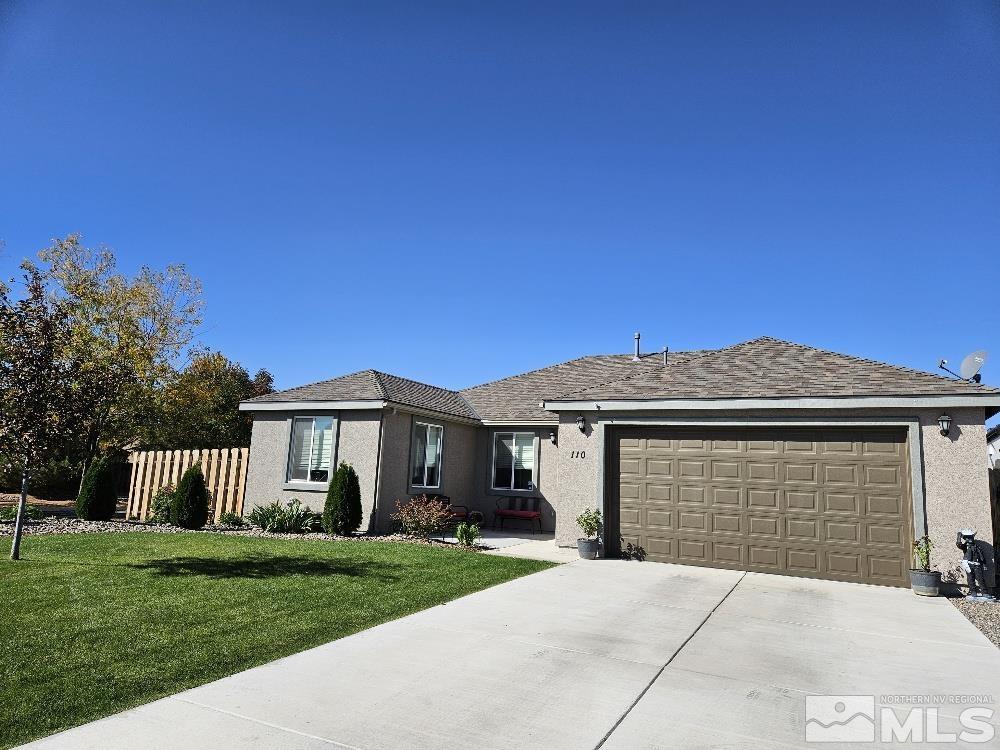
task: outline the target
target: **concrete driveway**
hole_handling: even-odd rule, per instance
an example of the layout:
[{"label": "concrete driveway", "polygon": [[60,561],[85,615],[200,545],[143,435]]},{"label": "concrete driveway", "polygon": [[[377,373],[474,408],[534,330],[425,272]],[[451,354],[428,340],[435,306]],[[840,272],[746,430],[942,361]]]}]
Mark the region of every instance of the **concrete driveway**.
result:
[{"label": "concrete driveway", "polygon": [[[1000,653],[944,599],[921,599],[903,590],[661,564],[610,561],[576,562],[524,578],[31,744],[37,748],[364,748],[727,748],[802,747],[805,743],[805,698],[806,694],[933,695],[991,694],[1000,698]],[[937,731],[955,733],[962,705],[940,704]]]}]

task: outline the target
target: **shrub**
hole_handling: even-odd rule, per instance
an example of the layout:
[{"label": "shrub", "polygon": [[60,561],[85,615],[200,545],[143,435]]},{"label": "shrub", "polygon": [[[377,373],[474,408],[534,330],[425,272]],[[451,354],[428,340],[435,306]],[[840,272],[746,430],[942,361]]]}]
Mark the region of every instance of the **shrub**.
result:
[{"label": "shrub", "polygon": [[102,457],[93,461],[86,471],[75,506],[77,518],[93,521],[103,521],[112,518],[117,508],[117,478],[120,467],[120,460],[115,457]]},{"label": "shrub", "polygon": [[155,524],[170,524],[170,520],[171,508],[174,502],[175,488],[170,484],[159,489],[154,495],[150,504],[150,511],[147,517],[147,522]]},{"label": "shrub", "polygon": [[359,479],[353,467],[345,462],[341,462],[330,482],[323,514],[323,526],[327,533],[347,536],[353,534],[360,526],[362,519],[362,512]]},{"label": "shrub", "polygon": [[397,499],[396,504],[397,513],[392,514],[391,518],[400,522],[406,534],[413,536],[427,537],[443,528],[450,517],[449,510],[439,501],[430,499],[424,494],[403,504]]},{"label": "shrub", "polygon": [[481,535],[479,526],[473,523],[463,522],[456,527],[456,537],[459,543],[464,546],[471,547],[475,546],[476,541]]},{"label": "shrub", "polygon": [[913,548],[914,560],[919,570],[930,571],[930,555],[933,545],[930,538],[925,535],[913,542]]},{"label": "shrub", "polygon": [[[16,521],[17,505],[0,506],[0,521]],[[39,507],[31,505],[26,505],[24,516],[25,520],[41,520],[43,517],[43,511]]]},{"label": "shrub", "polygon": [[209,495],[200,465],[194,465],[185,471],[174,493],[173,500],[170,510],[170,522],[174,525],[188,529],[199,529],[205,526],[209,513]]},{"label": "shrub", "polygon": [[240,527],[244,525],[244,519],[238,514],[231,511],[226,511],[220,517],[219,524],[223,526],[227,526]]},{"label": "shrub", "polygon": [[596,509],[590,509],[584,511],[577,517],[576,521],[582,532],[588,538],[596,536],[600,530],[602,525],[602,519],[600,510]]},{"label": "shrub", "polygon": [[269,505],[255,507],[248,515],[249,522],[265,531],[275,533],[305,533],[320,530],[322,522],[321,516],[302,506],[298,499],[294,499],[283,506],[278,500]]}]

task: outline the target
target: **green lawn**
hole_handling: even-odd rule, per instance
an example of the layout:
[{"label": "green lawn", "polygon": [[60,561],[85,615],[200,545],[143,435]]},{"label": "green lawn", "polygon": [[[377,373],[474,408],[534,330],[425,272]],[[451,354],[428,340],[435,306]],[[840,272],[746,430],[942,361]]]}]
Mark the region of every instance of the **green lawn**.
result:
[{"label": "green lawn", "polygon": [[9,562],[9,537],[0,542],[0,746],[14,745],[252,667],[544,568],[550,563],[476,554],[454,549],[400,543],[291,541],[202,534],[127,533],[25,537],[20,563]]}]

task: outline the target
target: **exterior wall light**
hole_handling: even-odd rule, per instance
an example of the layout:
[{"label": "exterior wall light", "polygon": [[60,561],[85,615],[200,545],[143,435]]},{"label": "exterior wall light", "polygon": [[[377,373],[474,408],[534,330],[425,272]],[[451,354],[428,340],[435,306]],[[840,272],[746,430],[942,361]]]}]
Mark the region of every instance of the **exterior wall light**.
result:
[{"label": "exterior wall light", "polygon": [[581,432],[585,432],[586,428],[586,421],[583,415],[581,415],[576,418],[576,423],[578,427]]},{"label": "exterior wall light", "polygon": [[556,445],[557,441],[557,433],[554,431],[550,431],[549,435],[549,439],[551,443],[551,444]]},{"label": "exterior wall light", "polygon": [[943,436],[948,436],[950,431],[950,426],[953,419],[948,414],[944,413],[938,419],[938,423],[940,430],[940,434]]}]

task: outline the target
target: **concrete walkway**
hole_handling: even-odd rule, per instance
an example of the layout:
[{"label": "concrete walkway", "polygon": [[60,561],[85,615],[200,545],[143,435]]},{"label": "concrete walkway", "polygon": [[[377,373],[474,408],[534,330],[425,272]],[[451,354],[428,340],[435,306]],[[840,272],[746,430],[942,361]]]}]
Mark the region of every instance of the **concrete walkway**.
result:
[{"label": "concrete walkway", "polygon": [[[803,747],[807,693],[892,695],[919,693],[941,695],[985,693],[1000,697],[1000,653],[944,599],[921,599],[903,590],[650,563],[610,561],[577,561],[460,599],[325,645],[34,743],[37,748],[363,748],[734,748]],[[941,705],[939,730],[953,731],[962,706]]]}]

